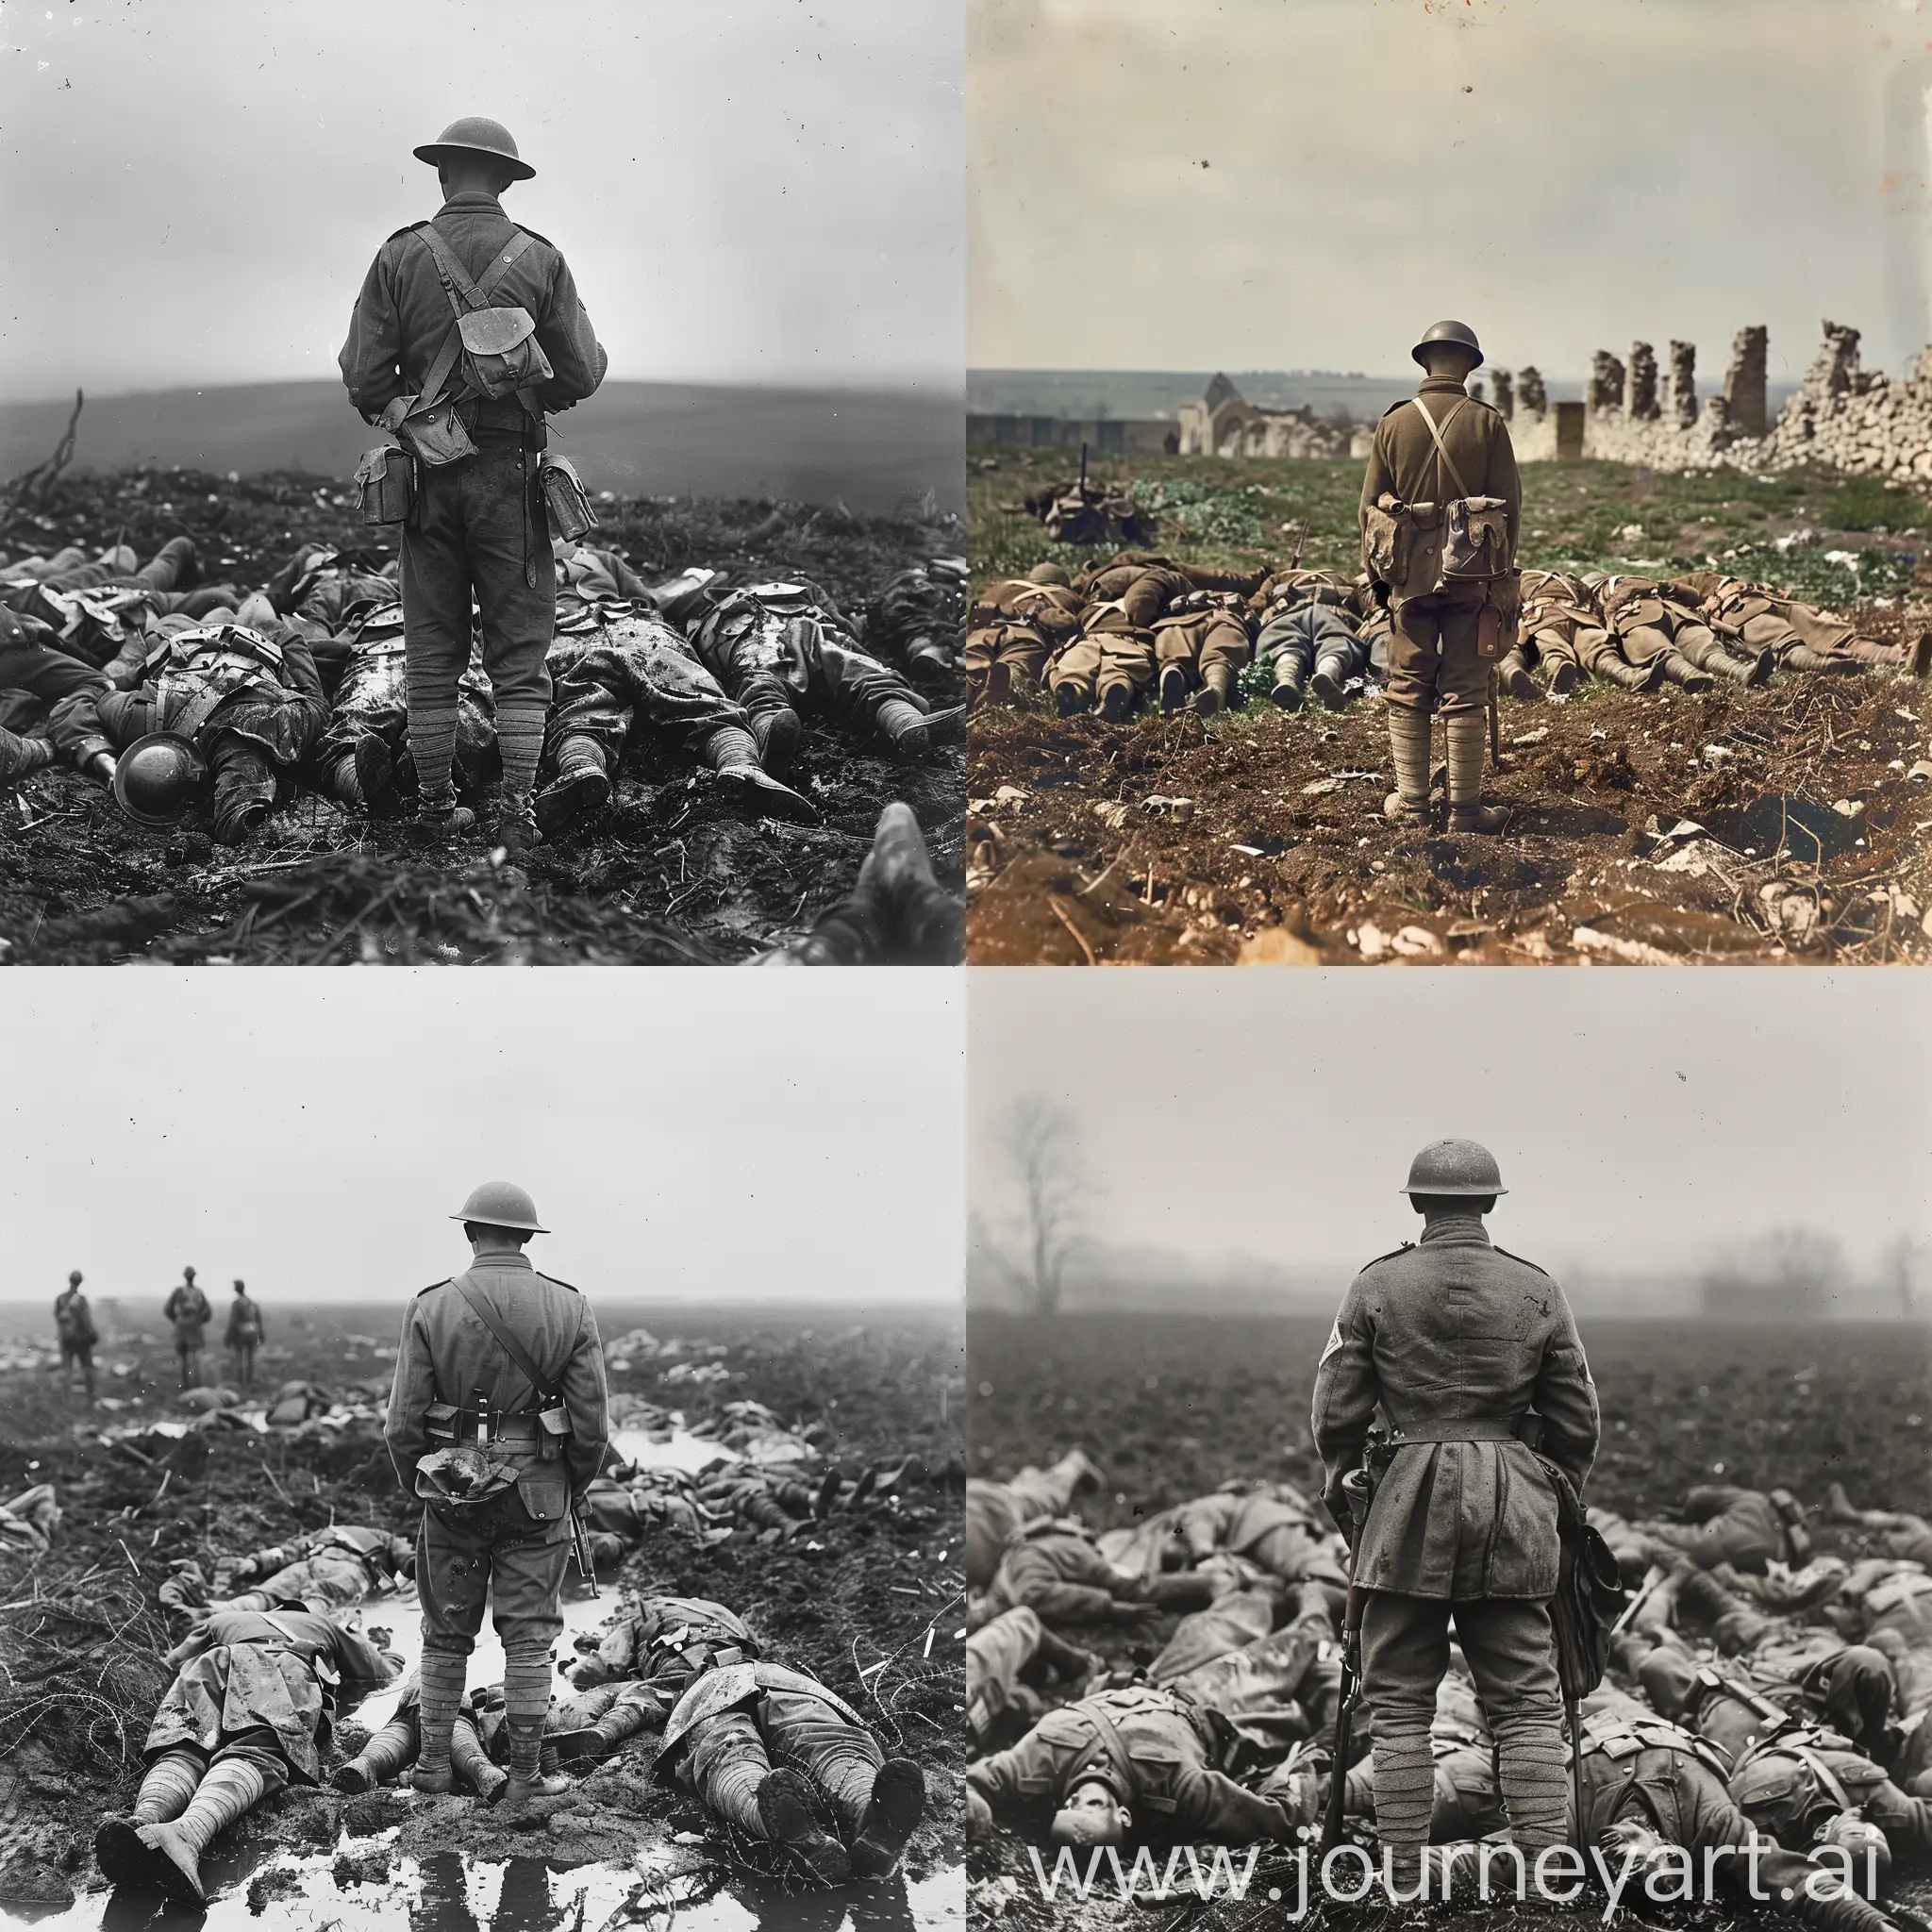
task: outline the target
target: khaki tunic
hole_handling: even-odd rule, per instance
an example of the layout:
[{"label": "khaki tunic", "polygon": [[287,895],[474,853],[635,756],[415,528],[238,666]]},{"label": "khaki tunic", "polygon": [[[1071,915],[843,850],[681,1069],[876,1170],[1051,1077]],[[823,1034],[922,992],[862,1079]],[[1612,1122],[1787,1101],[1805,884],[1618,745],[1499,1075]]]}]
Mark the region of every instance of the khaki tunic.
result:
[{"label": "khaki tunic", "polygon": [[[1397,1430],[1454,1423],[1515,1424],[1532,1408],[1543,1418],[1545,1454],[1580,1490],[1595,1456],[1601,1427],[1596,1394],[1570,1308],[1559,1286],[1537,1266],[1492,1246],[1477,1216],[1432,1223],[1419,1242],[1379,1258],[1357,1276],[1342,1304],[1318,1368],[1311,1424],[1332,1492],[1359,1458],[1378,1407]],[[1397,1447],[1374,1495],[1358,1550],[1357,1578],[1369,1589],[1429,1598],[1541,1600],[1554,1594],[1558,1566],[1556,1494],[1535,1453],[1515,1441],[1413,1441]]]}]

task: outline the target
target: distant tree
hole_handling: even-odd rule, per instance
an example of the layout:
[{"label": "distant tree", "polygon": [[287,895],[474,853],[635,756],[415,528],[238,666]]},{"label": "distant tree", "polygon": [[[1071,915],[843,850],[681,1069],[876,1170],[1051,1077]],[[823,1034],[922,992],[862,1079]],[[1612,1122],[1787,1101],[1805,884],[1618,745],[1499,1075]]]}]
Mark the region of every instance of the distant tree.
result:
[{"label": "distant tree", "polygon": [[1026,1240],[1024,1280],[1035,1312],[1048,1316],[1058,1312],[1066,1268],[1084,1240],[1081,1228],[1082,1208],[1091,1190],[1078,1158],[1076,1121],[1070,1110],[1035,1094],[1018,1099],[1007,1116],[1000,1141],[1022,1196]]},{"label": "distant tree", "polygon": [[1888,1246],[1882,1266],[1884,1281],[1896,1297],[1899,1314],[1908,1319],[1916,1313],[1916,1281],[1918,1259],[1916,1245],[1909,1235],[1902,1231]]},{"label": "distant tree", "polygon": [[1784,1225],[1768,1229],[1713,1265],[1705,1275],[1705,1301],[1708,1312],[1744,1318],[1815,1320],[1828,1316],[1827,1303],[1844,1291],[1850,1274],[1842,1246],[1835,1237],[1803,1226]]}]

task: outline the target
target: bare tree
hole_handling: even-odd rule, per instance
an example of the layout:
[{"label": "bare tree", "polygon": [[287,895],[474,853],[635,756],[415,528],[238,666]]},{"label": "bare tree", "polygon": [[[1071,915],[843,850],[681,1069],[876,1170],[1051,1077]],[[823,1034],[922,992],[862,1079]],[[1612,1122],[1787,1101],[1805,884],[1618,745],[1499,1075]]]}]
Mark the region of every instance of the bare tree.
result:
[{"label": "bare tree", "polygon": [[1084,1240],[1080,1228],[1081,1206],[1090,1190],[1078,1158],[1076,1123],[1070,1109],[1031,1094],[1015,1102],[1002,1129],[1001,1141],[1023,1197],[1027,1244],[1026,1282],[1036,1312],[1051,1316],[1058,1307],[1067,1265]]}]

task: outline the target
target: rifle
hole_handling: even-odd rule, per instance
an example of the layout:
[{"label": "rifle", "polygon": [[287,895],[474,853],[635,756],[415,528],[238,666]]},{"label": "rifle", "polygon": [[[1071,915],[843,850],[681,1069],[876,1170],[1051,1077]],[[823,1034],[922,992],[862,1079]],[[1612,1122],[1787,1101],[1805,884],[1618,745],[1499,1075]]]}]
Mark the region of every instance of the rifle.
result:
[{"label": "rifle", "polygon": [[1305,517],[1301,522],[1290,567],[1292,570],[1299,569],[1306,541],[1309,528],[1309,521]]},{"label": "rifle", "polygon": [[1084,440],[1081,445],[1080,471],[1078,488],[1083,500],[1088,492],[1088,457],[1089,445]]},{"label": "rifle", "polygon": [[1356,1707],[1362,1690],[1360,1638],[1362,1597],[1356,1579],[1357,1560],[1371,1493],[1371,1481],[1366,1468],[1357,1468],[1342,1481],[1348,1512],[1349,1578],[1344,1614],[1341,1680],[1331,1757],[1330,1785],[1323,1824],[1320,1851],[1324,1857],[1341,1842],[1344,1817],[1345,1779]]},{"label": "rifle", "polygon": [[595,1601],[599,1596],[589,1536],[576,1505],[574,1500],[567,1506],[571,1533],[574,1557],[577,1568],[587,1587],[589,1596]]}]

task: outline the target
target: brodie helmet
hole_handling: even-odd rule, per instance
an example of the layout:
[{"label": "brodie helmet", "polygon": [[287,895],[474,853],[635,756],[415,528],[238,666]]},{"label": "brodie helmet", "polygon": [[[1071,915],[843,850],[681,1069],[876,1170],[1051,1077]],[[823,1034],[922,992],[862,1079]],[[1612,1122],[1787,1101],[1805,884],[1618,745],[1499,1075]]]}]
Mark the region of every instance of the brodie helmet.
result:
[{"label": "brodie helmet", "polygon": [[540,1224],[533,1199],[524,1189],[504,1180],[482,1183],[470,1193],[460,1211],[448,1218],[459,1222],[497,1226],[535,1233],[550,1232]]},{"label": "brodie helmet", "polygon": [[188,810],[207,775],[207,762],[190,741],[171,732],[152,732],[137,740],[118,759],[112,782],[113,794],[125,812],[139,824],[152,827],[173,824]]},{"label": "brodie helmet", "polygon": [[509,165],[519,180],[533,179],[536,170],[521,159],[516,144],[506,126],[486,117],[473,116],[460,118],[448,125],[435,142],[417,146],[413,151],[416,158],[431,165],[439,165],[447,155],[484,154]]},{"label": "brodie helmet", "polygon": [[1474,352],[1477,367],[1482,365],[1483,356],[1476,335],[1469,325],[1458,321],[1447,319],[1433,323],[1411,350],[1412,358],[1426,368],[1425,347],[1438,344],[1457,344]]}]

